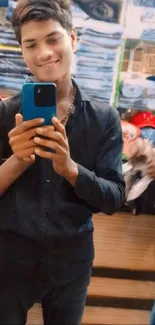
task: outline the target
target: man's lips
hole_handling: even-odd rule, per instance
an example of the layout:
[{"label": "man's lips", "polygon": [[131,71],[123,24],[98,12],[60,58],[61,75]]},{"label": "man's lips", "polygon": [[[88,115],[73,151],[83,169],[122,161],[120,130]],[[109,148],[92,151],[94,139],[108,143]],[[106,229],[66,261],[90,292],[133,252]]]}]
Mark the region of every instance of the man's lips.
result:
[{"label": "man's lips", "polygon": [[39,67],[50,67],[55,64],[58,63],[59,60],[58,59],[47,63],[41,64],[40,63]]}]

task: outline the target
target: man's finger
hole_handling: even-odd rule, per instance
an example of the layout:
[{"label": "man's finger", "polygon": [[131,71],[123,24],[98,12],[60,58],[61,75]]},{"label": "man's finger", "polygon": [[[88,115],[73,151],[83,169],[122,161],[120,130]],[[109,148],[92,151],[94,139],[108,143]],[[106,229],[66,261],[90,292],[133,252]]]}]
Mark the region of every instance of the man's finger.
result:
[{"label": "man's finger", "polygon": [[61,123],[60,122],[55,116],[52,120],[52,122],[54,126],[56,129],[56,131],[58,131],[62,134],[65,139],[67,139],[66,131],[64,125]]},{"label": "man's finger", "polygon": [[64,148],[68,149],[68,143],[67,138],[65,139],[63,135],[59,131],[55,131],[50,127],[46,128],[48,127],[40,127],[42,128],[37,128],[36,131],[37,134],[42,136],[48,139],[49,139],[53,140],[57,142]]},{"label": "man's finger", "polygon": [[[24,144],[26,142],[32,139],[33,139],[36,134],[36,130],[35,129],[31,129],[27,131],[22,134],[18,135],[14,135],[12,134],[10,138],[10,134],[9,132],[9,136],[10,140],[9,143],[13,147],[16,142],[21,144],[22,143]],[[20,140],[19,138],[20,136]]]},{"label": "man's finger", "polygon": [[42,147],[52,148],[50,149],[54,150],[57,153],[64,155],[65,151],[66,148],[62,147],[59,143],[50,139],[43,139],[39,137],[35,137],[34,140],[35,143]]},{"label": "man's finger", "polygon": [[150,141],[148,142],[147,143],[143,154],[146,156],[147,160],[148,161],[152,161],[153,157],[153,151],[152,144]]},{"label": "man's finger", "polygon": [[22,150],[17,153],[15,153],[16,156],[21,159],[28,158],[30,158],[32,154],[33,156],[34,154],[34,153],[36,146],[35,147]]},{"label": "man's finger", "polygon": [[31,162],[35,162],[35,155],[30,155],[30,157],[27,157],[23,158],[23,161],[30,163]]},{"label": "man's finger", "polygon": [[18,135],[29,130],[30,129],[38,127],[42,124],[43,124],[44,120],[39,118],[28,121],[23,121],[25,122],[20,123],[21,122],[21,118],[16,117],[18,118],[17,123],[19,122],[19,123],[16,127],[9,132],[9,137],[11,137],[17,135]]},{"label": "man's finger", "polygon": [[131,145],[129,153],[128,157],[129,156],[128,158],[131,159],[132,159],[132,158],[137,156],[138,150],[137,146],[135,144]]},{"label": "man's finger", "polygon": [[36,147],[35,142],[34,144],[34,140],[29,140],[25,141],[23,143],[19,143],[12,146],[12,147],[14,151],[14,152],[24,150],[30,148]]}]

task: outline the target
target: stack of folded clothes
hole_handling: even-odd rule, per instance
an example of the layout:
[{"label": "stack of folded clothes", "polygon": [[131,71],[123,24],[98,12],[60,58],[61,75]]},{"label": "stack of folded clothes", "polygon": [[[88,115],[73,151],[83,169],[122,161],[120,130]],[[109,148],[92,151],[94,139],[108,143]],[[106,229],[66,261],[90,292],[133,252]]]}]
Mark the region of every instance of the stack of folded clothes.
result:
[{"label": "stack of folded clothes", "polygon": [[[154,51],[153,51],[155,39],[155,0],[128,0],[128,7],[126,17],[126,37],[128,38],[127,45],[128,49],[130,49],[130,54],[127,61],[125,57],[127,64],[126,72],[121,73],[122,80],[123,79],[119,95],[118,107],[122,109],[129,109],[134,108],[140,110],[155,110],[155,82],[147,79],[150,74],[154,75]],[[131,24],[131,16],[136,25],[136,30],[134,24]],[[139,53],[143,54],[139,60]]]},{"label": "stack of folded clothes", "polygon": [[8,0],[1,0],[0,3],[0,8],[5,7],[9,6],[8,5]]},{"label": "stack of folded clothes", "polygon": [[141,35],[141,40],[146,41],[155,41],[155,27],[153,30],[152,28],[150,29],[143,30],[142,34]]},{"label": "stack of folded clothes", "polygon": [[0,7],[0,26],[4,25],[5,21],[6,13],[6,8],[4,7]]},{"label": "stack of folded clothes", "polygon": [[9,20],[10,20],[10,17],[11,19],[13,9],[16,7],[16,4],[18,0],[8,0],[8,6],[6,18]]},{"label": "stack of folded clothes", "polygon": [[0,13],[5,12],[5,17],[4,21],[0,26],[0,96],[5,98],[12,95],[17,92],[21,89],[23,84],[28,80],[31,75],[28,69],[25,64],[18,42],[16,40],[14,33],[8,20],[11,16],[12,10],[16,3],[16,1],[9,0],[5,1],[4,0],[0,0],[0,6],[2,1],[5,6],[5,10],[0,8]]},{"label": "stack of folded clothes", "polygon": [[140,37],[141,40],[146,41],[155,41],[155,8],[150,8],[142,7],[142,13],[140,17],[140,22],[142,27],[142,31]]},{"label": "stack of folded clothes", "polygon": [[118,106],[121,108],[126,108],[128,109],[135,108],[139,110],[155,110],[155,82],[150,80],[144,79],[125,79],[122,84]]},{"label": "stack of folded clothes", "polygon": [[[76,54],[76,62],[74,74],[77,81],[80,86],[94,99],[101,100],[105,102],[109,103],[111,97],[113,85],[114,70],[117,54],[120,47],[122,43],[122,29],[119,24],[115,24],[91,18],[88,14],[88,9],[87,11],[84,5],[85,13],[81,8],[81,1],[78,7],[79,0],[74,4],[72,5],[73,19],[75,27],[78,29],[78,42]],[[92,0],[90,1],[92,5]]]},{"label": "stack of folded clothes", "polygon": [[76,25],[76,29],[78,37],[80,36],[80,32],[81,30],[85,25],[86,20],[90,17],[82,10],[81,9],[76,3],[72,3],[71,8],[72,8],[73,24],[75,27]]},{"label": "stack of folded clothes", "polygon": [[151,7],[155,7],[155,0],[133,0],[134,5],[136,6]]},{"label": "stack of folded clothes", "polygon": [[0,29],[0,93],[4,95],[8,96],[9,93],[13,94],[20,90],[22,86],[27,80],[30,75],[30,73],[24,62],[21,51],[15,37],[14,33],[10,27],[6,27],[1,26]]}]

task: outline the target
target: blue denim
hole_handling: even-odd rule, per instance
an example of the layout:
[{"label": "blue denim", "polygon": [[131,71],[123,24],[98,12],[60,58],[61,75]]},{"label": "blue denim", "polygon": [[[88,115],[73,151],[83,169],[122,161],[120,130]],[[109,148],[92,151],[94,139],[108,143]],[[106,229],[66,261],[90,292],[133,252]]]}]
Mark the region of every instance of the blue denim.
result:
[{"label": "blue denim", "polygon": [[[119,25],[115,25],[115,28],[109,24],[103,21],[108,19],[106,19],[104,9],[109,7],[114,8],[114,4],[113,1],[109,3],[104,4],[98,3],[93,0],[87,1],[87,11],[83,0],[79,0],[72,6],[73,16],[73,21],[78,27],[78,36],[79,42],[77,46],[76,56],[75,79],[77,80],[84,91],[95,100],[100,100],[104,102],[109,103],[111,98],[112,90],[112,86],[113,74],[117,52],[117,48],[121,45],[122,39],[122,31]],[[102,14],[102,18],[103,22],[96,19],[91,19],[91,13],[93,13],[96,7],[96,5],[101,8],[103,7]],[[93,81],[95,81],[95,90],[92,86]]]},{"label": "blue denim", "polygon": [[8,19],[10,19],[12,15],[13,10],[16,6],[17,1],[15,0],[9,0],[8,3],[8,7],[6,17]]},{"label": "blue denim", "polygon": [[8,0],[1,0],[0,3],[0,7],[7,7],[8,5]]},{"label": "blue denim", "polygon": [[77,46],[77,53],[78,51],[82,53],[84,52],[89,54],[89,52],[91,56],[92,55],[95,53],[96,57],[97,56],[103,55],[104,58],[104,55],[108,55],[105,57],[108,59],[110,55],[110,60],[112,55],[112,59],[117,53],[117,49],[106,48],[106,47],[103,48],[99,46],[93,45],[93,46],[88,43],[87,44],[83,43],[78,43]]},{"label": "blue denim", "polygon": [[7,46],[18,46],[18,44],[16,40],[8,39],[4,37],[2,39],[2,36],[0,36],[0,44]]},{"label": "blue denim", "polygon": [[133,0],[134,5],[138,6],[149,7],[153,7],[154,9],[155,5],[155,0]]},{"label": "blue denim", "polygon": [[[120,108],[129,108],[134,107],[141,110],[152,109],[150,108],[154,109],[155,105],[155,82],[147,79],[143,80],[139,79],[135,84],[135,79],[128,79],[123,81],[122,88],[120,93],[119,102],[118,104]],[[133,95],[133,91],[134,89],[134,93]]]},{"label": "blue denim", "polygon": [[140,39],[144,40],[145,41],[155,41],[155,29],[149,28],[151,29],[147,29],[143,30],[142,35],[141,33]]}]

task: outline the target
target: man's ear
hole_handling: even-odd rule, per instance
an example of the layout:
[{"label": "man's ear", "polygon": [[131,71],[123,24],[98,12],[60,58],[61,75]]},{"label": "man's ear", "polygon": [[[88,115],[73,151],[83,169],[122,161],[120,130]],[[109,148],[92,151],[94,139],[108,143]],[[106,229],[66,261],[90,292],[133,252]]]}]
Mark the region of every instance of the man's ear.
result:
[{"label": "man's ear", "polygon": [[72,46],[73,52],[75,52],[77,43],[77,35],[76,30],[74,27],[71,32],[71,36]]}]

